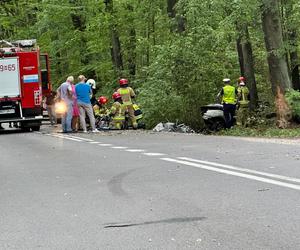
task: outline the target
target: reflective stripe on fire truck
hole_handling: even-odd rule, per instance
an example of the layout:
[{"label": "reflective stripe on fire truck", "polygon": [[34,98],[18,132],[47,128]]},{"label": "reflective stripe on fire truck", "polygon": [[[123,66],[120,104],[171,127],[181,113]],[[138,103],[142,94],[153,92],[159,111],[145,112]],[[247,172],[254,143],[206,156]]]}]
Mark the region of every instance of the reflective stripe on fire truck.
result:
[{"label": "reflective stripe on fire truck", "polygon": [[39,81],[38,76],[38,74],[34,74],[36,75],[24,75],[23,78],[24,83],[37,83]]}]

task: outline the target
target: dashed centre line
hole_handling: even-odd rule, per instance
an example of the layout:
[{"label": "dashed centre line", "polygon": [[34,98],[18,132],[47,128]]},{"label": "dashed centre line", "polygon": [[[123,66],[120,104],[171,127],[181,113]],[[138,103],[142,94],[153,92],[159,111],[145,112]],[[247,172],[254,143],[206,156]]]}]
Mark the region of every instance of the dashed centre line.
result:
[{"label": "dashed centre line", "polygon": [[166,154],[160,153],[143,153],[143,155],[150,156],[163,156]]},{"label": "dashed centre line", "polygon": [[[159,160],[198,168],[220,173],[239,177],[257,181],[288,188],[296,190],[300,190],[300,185],[295,183],[300,183],[300,179],[295,178],[291,177],[278,175],[239,167],[212,162],[195,159],[186,157],[169,158],[165,157],[166,158],[159,158]],[[147,150],[141,149],[131,149],[127,147],[123,146],[115,146],[112,144],[106,144],[89,139],[74,136],[55,134],[56,133],[49,134],[37,133],[58,138],[70,140],[80,142],[85,142],[91,144],[96,144],[102,147],[109,147],[113,149],[119,149],[128,152],[136,153],[140,153],[146,156],[164,156],[167,154],[156,152],[144,152]],[[295,184],[289,183],[294,182]]]},{"label": "dashed centre line", "polygon": [[56,138],[66,139],[79,142],[82,142],[82,140],[69,137],[68,137],[61,135],[56,135],[52,134],[51,136],[58,137]]},{"label": "dashed centre line", "polygon": [[131,152],[145,152],[145,150],[139,149],[128,149],[124,151]]},{"label": "dashed centre line", "polygon": [[73,138],[82,140],[88,142],[92,142],[93,140],[85,138],[74,136],[70,136],[72,135],[68,136],[68,137],[72,137]]}]

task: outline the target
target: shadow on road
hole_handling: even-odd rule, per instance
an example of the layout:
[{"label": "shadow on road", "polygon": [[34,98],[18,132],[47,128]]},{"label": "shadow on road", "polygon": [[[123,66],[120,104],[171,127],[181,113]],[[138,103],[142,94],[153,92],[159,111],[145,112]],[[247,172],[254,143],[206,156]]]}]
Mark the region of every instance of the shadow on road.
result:
[{"label": "shadow on road", "polygon": [[27,132],[23,130],[19,129],[6,129],[4,130],[0,130],[0,135],[7,134],[5,135],[10,134],[26,133],[30,133],[31,132]]},{"label": "shadow on road", "polygon": [[109,223],[104,226],[104,228],[118,228],[127,227],[142,226],[156,224],[166,224],[183,223],[187,223],[192,222],[205,220],[207,218],[205,217],[185,217],[181,218],[173,218],[161,220],[151,221],[144,222],[138,223]]}]

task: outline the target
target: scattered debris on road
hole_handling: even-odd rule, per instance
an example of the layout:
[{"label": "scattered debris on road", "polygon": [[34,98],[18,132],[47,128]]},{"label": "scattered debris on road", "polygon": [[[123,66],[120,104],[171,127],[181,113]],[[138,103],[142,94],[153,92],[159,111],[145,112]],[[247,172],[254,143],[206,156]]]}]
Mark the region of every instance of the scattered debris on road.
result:
[{"label": "scattered debris on road", "polygon": [[188,133],[195,133],[195,131],[188,126],[184,124],[181,124],[177,125],[176,123],[166,122],[168,123],[164,123],[160,122],[162,123],[157,124],[153,130],[155,132],[171,132]]}]

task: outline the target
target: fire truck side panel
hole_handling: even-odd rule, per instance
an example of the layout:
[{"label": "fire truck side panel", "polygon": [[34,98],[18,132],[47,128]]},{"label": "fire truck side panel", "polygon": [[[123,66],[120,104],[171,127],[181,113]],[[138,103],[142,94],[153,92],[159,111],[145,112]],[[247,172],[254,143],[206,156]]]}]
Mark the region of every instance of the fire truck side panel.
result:
[{"label": "fire truck side panel", "polygon": [[23,111],[24,116],[39,115],[41,114],[41,84],[39,75],[39,71],[38,58],[39,54],[37,50],[34,52],[22,52],[18,53],[19,59],[20,70],[21,92],[21,100]]},{"label": "fire truck side panel", "polygon": [[0,61],[0,98],[9,97],[19,97],[20,95],[20,88],[19,73],[19,69],[18,58],[14,57],[10,57],[12,58],[1,58]]}]

